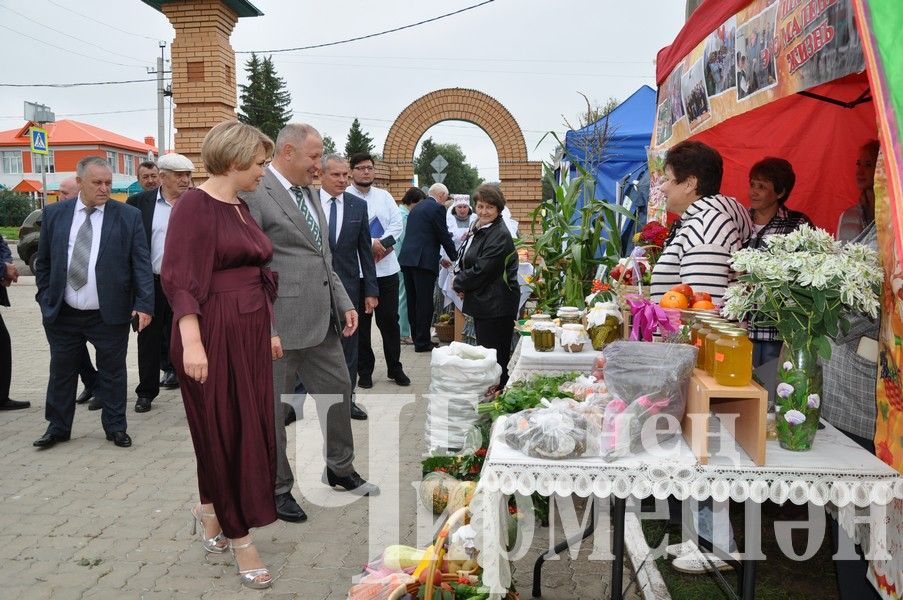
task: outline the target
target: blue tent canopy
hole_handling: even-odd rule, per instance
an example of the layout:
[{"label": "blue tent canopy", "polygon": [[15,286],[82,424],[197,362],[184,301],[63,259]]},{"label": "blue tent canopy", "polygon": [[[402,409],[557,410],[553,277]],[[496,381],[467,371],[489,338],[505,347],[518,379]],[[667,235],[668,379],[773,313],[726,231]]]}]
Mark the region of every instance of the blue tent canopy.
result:
[{"label": "blue tent canopy", "polygon": [[[621,178],[637,169],[647,162],[646,148],[650,145],[655,118],[656,91],[648,86],[643,86],[603,118],[579,130],[567,132],[565,142],[565,160],[578,163],[593,174],[597,180],[596,197],[611,202],[617,200],[616,184]],[[607,127],[607,142],[600,158],[595,142]],[[571,164],[571,173],[576,174],[576,168]]]}]

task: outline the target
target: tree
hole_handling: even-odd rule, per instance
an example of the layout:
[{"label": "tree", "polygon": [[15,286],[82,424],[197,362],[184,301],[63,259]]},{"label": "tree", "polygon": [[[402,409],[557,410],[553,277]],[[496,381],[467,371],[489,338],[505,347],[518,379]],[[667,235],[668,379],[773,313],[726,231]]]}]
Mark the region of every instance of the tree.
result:
[{"label": "tree", "polygon": [[334,141],[329,135],[325,135],[322,140],[324,149],[323,150],[324,157],[338,152]]},{"label": "tree", "polygon": [[348,158],[357,153],[371,153],[374,147],[372,137],[362,130],[358,119],[354,118],[347,137],[345,148],[345,154]]},{"label": "tree", "polygon": [[240,85],[240,103],[238,118],[241,122],[254,125],[274,140],[280,131],[291,119],[292,113],[288,108],[292,102],[284,80],[277,75],[271,57],[260,59],[253,53],[245,65],[248,81],[247,85]]},{"label": "tree", "polygon": [[477,169],[467,163],[466,157],[458,144],[452,144],[434,143],[432,138],[428,138],[423,142],[419,156],[414,159],[414,169],[421,185],[431,185],[434,181],[433,175],[436,171],[430,164],[438,155],[442,155],[449,164],[442,172],[447,175],[442,182],[447,186],[451,193],[471,193],[484,181],[479,175]]}]

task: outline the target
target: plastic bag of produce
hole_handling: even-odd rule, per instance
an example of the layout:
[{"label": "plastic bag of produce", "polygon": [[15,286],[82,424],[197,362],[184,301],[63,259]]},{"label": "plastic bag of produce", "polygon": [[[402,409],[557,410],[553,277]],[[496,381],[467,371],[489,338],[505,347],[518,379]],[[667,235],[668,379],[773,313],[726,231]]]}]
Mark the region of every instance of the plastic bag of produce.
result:
[{"label": "plastic bag of produce", "polygon": [[604,379],[612,398],[606,405],[602,429],[602,456],[612,458],[643,450],[643,443],[660,443],[673,435],[663,434],[664,424],[654,429],[646,428],[645,433],[649,438],[643,441],[644,425],[648,419],[656,415],[669,415],[679,424],[685,412],[688,382],[695,366],[697,350],[693,345],[681,344],[617,341],[607,346],[603,352],[605,358]]},{"label": "plastic bag of produce", "polygon": [[426,440],[431,453],[460,450],[465,448],[467,435],[479,419],[476,409],[477,403],[489,387],[498,383],[502,368],[497,363],[496,350],[455,342],[448,346],[438,348],[432,351],[431,374],[426,422]]},{"label": "plastic bag of produce", "polygon": [[596,420],[587,418],[576,409],[578,402],[568,399],[543,400],[540,407],[525,410],[511,415],[506,422],[503,434],[508,445],[530,456],[547,459],[565,459],[599,455],[601,434]]}]

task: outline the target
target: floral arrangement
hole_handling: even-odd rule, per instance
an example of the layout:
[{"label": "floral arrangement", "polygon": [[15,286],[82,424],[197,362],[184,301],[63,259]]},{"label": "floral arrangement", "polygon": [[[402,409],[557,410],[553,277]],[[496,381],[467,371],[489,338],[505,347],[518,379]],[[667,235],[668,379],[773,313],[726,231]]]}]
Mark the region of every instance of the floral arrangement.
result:
[{"label": "floral arrangement", "polygon": [[849,312],[865,314],[875,319],[879,309],[879,287],[883,279],[877,252],[861,244],[841,244],[825,231],[804,225],[790,234],[768,236],[765,250],[747,249],[734,252],[731,262],[734,270],[743,274],[738,277],[739,282],[725,292],[722,314],[730,318],[741,319],[752,316],[757,324],[776,327],[786,343],[795,348],[810,345],[825,361],[831,357],[831,349],[827,339],[836,337],[841,330],[848,331],[849,323],[844,315]]},{"label": "floral arrangement", "polygon": [[651,221],[646,223],[640,231],[634,235],[634,240],[635,244],[645,247],[647,256],[653,265],[657,260],[661,252],[670,233],[670,228],[657,221]]}]

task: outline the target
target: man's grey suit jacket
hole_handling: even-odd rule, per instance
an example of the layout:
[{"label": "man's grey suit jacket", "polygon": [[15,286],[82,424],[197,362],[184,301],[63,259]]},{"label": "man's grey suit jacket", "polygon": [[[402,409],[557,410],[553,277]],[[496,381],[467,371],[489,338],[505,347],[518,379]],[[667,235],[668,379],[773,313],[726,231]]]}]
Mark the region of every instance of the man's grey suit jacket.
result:
[{"label": "man's grey suit jacket", "polygon": [[340,280],[332,268],[332,259],[328,242],[328,227],[316,191],[311,187],[306,188],[316,212],[323,242],[321,250],[298,207],[293,194],[284,187],[268,168],[256,192],[241,194],[242,199],[248,204],[252,216],[272,242],[274,250],[270,268],[278,274],[278,297],[274,304],[275,320],[275,334],[280,336],[283,347],[289,351],[317,346],[325,339],[330,326],[338,328],[344,321],[344,313],[354,307]]}]

